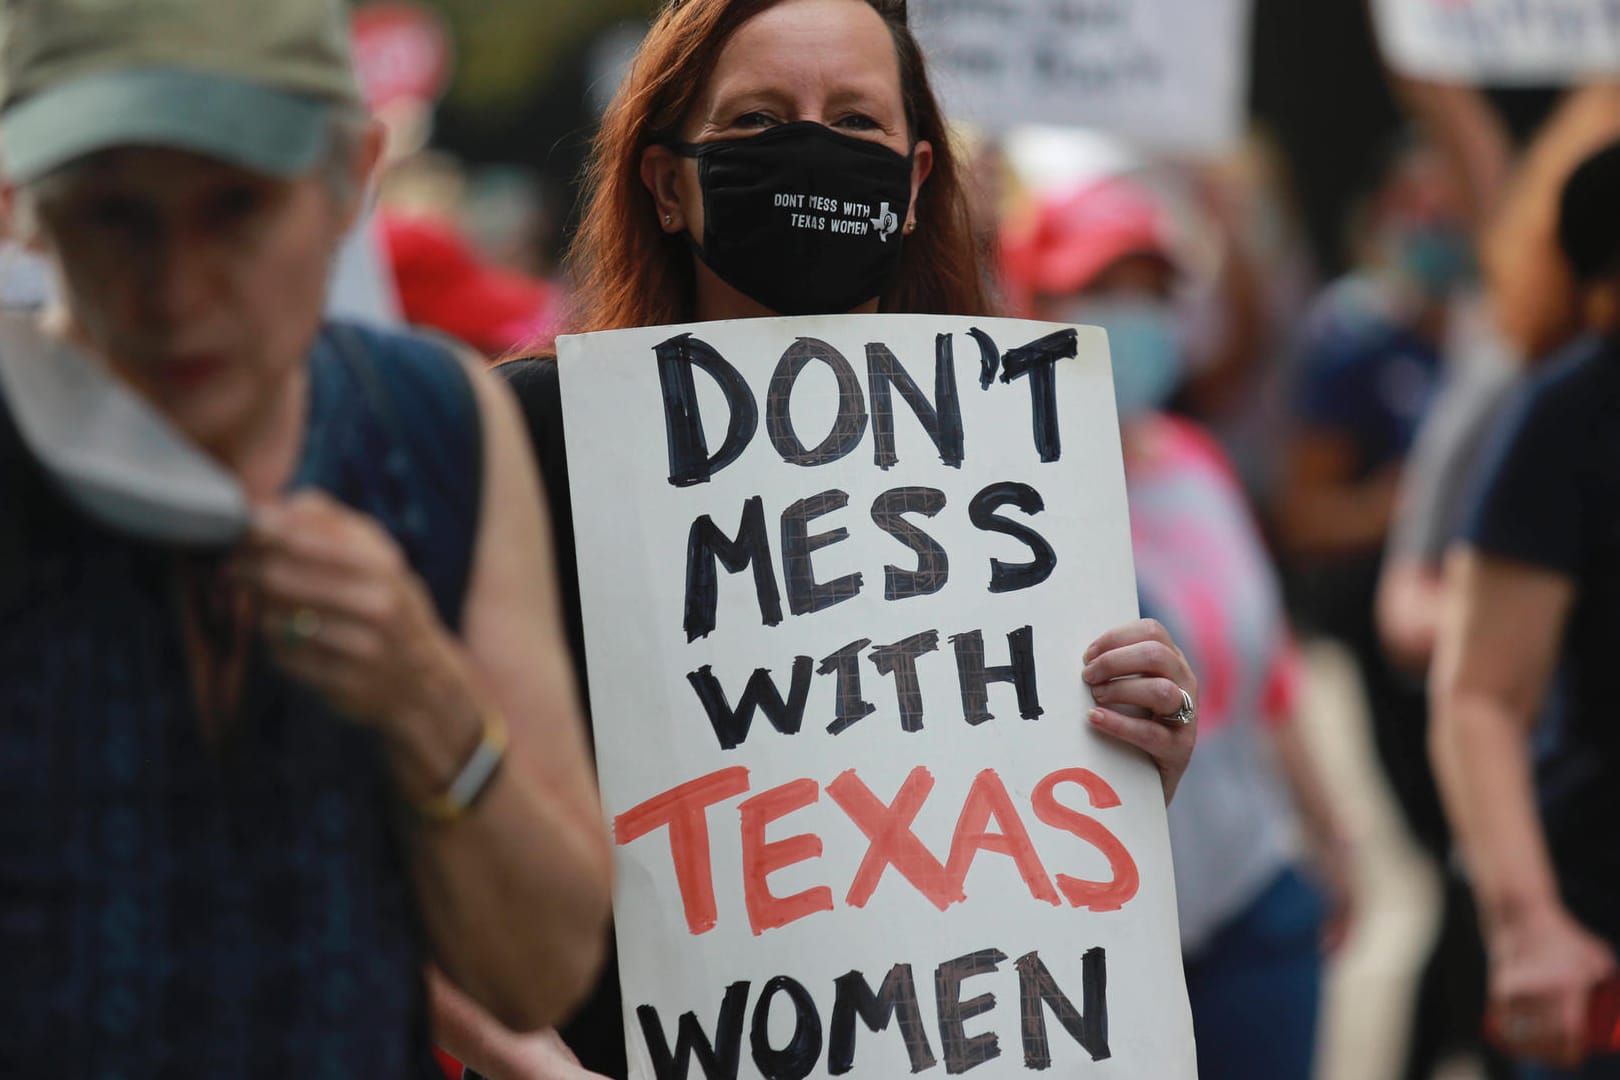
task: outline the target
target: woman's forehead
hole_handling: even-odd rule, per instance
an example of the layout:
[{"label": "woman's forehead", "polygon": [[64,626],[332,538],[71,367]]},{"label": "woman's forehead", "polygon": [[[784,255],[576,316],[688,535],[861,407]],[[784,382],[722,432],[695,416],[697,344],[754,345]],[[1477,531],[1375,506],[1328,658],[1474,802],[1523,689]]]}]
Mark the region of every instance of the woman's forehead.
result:
[{"label": "woman's forehead", "polygon": [[729,98],[766,93],[796,96],[811,94],[828,98],[855,97],[890,99],[900,105],[899,65],[891,36],[880,15],[864,0],[783,0],[745,22],[724,46],[703,91],[702,103],[710,107]]}]

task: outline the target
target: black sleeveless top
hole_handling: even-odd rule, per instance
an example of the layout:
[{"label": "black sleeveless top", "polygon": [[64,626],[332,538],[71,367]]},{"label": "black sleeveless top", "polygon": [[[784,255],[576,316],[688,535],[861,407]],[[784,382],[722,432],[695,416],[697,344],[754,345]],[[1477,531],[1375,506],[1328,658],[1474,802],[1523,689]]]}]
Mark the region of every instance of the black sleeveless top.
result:
[{"label": "black sleeveless top", "polygon": [[[178,566],[186,556],[112,535],[75,513],[28,457],[0,403],[0,1076],[113,1078],[170,1077],[435,1077],[421,971],[425,950],[378,739],[253,656],[239,711],[221,737],[206,742],[199,726],[179,611]],[[451,629],[458,626],[477,529],[483,463],[481,427],[471,386],[454,358],[438,344],[351,327],[327,326],[312,348],[309,434],[292,487],[318,487],[377,519],[399,543]]]},{"label": "black sleeveless top", "polygon": [[[577,561],[557,365],[553,359],[525,359],[507,362],[496,369],[517,395],[535,450],[549,508],[559,580],[559,591],[570,650],[589,723],[589,706]],[[596,988],[561,1033],[584,1067],[609,1077],[627,1076],[627,1054],[621,1009],[622,1003],[616,953],[610,938],[610,952]]]}]

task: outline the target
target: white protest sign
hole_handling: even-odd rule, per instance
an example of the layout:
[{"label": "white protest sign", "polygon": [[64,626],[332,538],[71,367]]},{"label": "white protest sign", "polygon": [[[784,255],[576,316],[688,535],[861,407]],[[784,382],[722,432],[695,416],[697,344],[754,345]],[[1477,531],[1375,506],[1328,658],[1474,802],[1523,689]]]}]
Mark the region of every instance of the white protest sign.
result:
[{"label": "white protest sign", "polygon": [[1210,152],[1226,148],[1242,134],[1246,119],[1250,0],[918,0],[910,5],[910,18],[927,55],[931,78],[950,115],[998,132],[1025,122],[1093,128],[1125,135],[1145,146],[1169,151]]},{"label": "white protest sign", "polygon": [[1620,73],[1620,0],[1375,0],[1374,13],[1382,50],[1393,69],[1412,77],[1469,83],[1516,84],[1567,84]]},{"label": "white protest sign", "polygon": [[633,1078],[883,1078],[931,1070],[1004,1078],[1056,1065],[1061,1076],[1171,1080],[1195,1075],[1160,778],[1144,757],[1089,728],[1080,656],[1096,634],[1134,618],[1136,601],[1120,450],[1104,336],[1099,330],[1009,320],[875,315],[735,321],[560,338],[560,368],[599,775],[619,858],[615,917]]}]

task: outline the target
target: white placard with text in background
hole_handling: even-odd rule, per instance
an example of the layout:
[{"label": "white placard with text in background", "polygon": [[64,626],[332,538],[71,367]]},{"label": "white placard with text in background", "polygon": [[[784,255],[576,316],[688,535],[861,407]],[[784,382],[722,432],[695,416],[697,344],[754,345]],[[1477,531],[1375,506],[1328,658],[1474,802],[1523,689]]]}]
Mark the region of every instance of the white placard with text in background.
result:
[{"label": "white placard with text in background", "polygon": [[1477,84],[1566,85],[1620,73],[1620,0],[1375,0],[1374,14],[1381,47],[1391,67],[1409,77]]},{"label": "white placard with text in background", "polygon": [[874,315],[751,320],[632,330],[559,339],[560,371],[600,784],[617,851],[616,926],[633,1078],[843,1076],[888,1080],[918,1071],[1009,1078],[1056,1067],[1058,1076],[1176,1080],[1196,1075],[1160,779],[1146,758],[1090,729],[1080,667],[1086,644],[1137,613],[1121,453],[1105,339],[1099,329],[998,319]]},{"label": "white placard with text in background", "polygon": [[926,52],[932,82],[950,116],[996,132],[1027,123],[1091,128],[1124,136],[1151,150],[1194,153],[1220,152],[1240,139],[1246,123],[1251,0],[911,0],[909,18]]}]

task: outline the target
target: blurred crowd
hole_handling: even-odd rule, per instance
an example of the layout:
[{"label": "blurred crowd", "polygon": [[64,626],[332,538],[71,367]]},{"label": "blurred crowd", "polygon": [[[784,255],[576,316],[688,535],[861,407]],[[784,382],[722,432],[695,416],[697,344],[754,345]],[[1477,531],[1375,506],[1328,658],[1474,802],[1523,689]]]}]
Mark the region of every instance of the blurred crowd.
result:
[{"label": "blurred crowd", "polygon": [[[1109,335],[1141,606],[1179,642],[1198,677],[1198,751],[1169,810],[1187,981],[1205,1080],[1292,1080],[1320,1067],[1323,988],[1335,954],[1357,932],[1356,834],[1331,791],[1338,762],[1301,733],[1314,643],[1330,642],[1354,664],[1377,762],[1404,829],[1441,883],[1439,930],[1408,963],[1416,984],[1400,1077],[1423,1080],[1461,1059],[1483,1077],[1614,1077],[1614,943],[1620,936],[1620,850],[1609,836],[1620,802],[1604,682],[1620,589],[1609,548],[1620,541],[1620,447],[1613,446],[1620,319],[1620,85],[1594,82],[1547,100],[1521,135],[1481,91],[1391,77],[1407,119],[1399,136],[1371,155],[1343,235],[1352,266],[1333,276],[1317,265],[1299,218],[1288,161],[1260,130],[1217,159],[1166,159],[1113,134],[1031,127],[996,135],[956,129],[989,296],[1007,316],[1102,327]],[[542,355],[575,324],[573,265],[559,257],[572,215],[518,165],[466,163],[433,146],[429,101],[383,114],[391,129],[376,189],[332,302],[343,310],[466,343],[493,363]],[[0,302],[34,307],[50,286],[19,248],[1,265]],[[1565,1063],[1564,1071],[1523,1072],[1520,1059]]]}]

